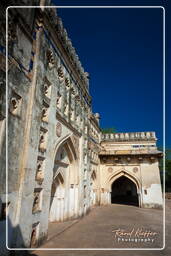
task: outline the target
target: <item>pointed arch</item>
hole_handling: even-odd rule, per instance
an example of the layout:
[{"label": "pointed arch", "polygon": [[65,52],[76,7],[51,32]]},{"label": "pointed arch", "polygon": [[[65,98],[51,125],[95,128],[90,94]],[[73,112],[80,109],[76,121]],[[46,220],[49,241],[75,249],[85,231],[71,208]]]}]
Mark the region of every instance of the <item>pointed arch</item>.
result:
[{"label": "pointed arch", "polygon": [[69,134],[62,139],[57,144],[54,151],[54,160],[53,175],[51,187],[51,197],[49,214],[49,218],[50,222],[57,221],[62,221],[67,218],[73,216],[75,213],[76,206],[77,201],[72,199],[76,198],[75,197],[75,189],[79,181],[78,176],[78,157],[73,142],[71,138],[72,134]]},{"label": "pointed arch", "polygon": [[113,181],[111,188],[112,188],[111,195],[111,203],[118,204],[123,204],[130,205],[139,206],[139,197],[137,191],[137,187],[135,183],[126,175],[121,175],[121,176]]},{"label": "pointed arch", "polygon": [[78,158],[77,153],[74,146],[72,141],[71,138],[71,134],[70,134],[66,136],[59,142],[58,142],[55,148],[54,155],[54,161],[58,151],[63,147],[64,147],[68,155],[68,157],[70,161],[71,162],[76,161]]},{"label": "pointed arch", "polygon": [[133,176],[131,173],[124,169],[123,171],[123,169],[121,170],[120,171],[116,173],[111,175],[106,182],[106,186],[109,190],[111,193],[111,188],[114,181],[123,176],[127,177],[129,179],[136,185],[137,191],[139,191],[141,186],[140,183],[140,182],[137,177]]},{"label": "pointed arch", "polygon": [[57,172],[55,176],[54,175],[54,180],[58,182],[63,185],[64,185],[65,181],[64,183],[64,177],[61,171],[59,170],[58,174]]}]

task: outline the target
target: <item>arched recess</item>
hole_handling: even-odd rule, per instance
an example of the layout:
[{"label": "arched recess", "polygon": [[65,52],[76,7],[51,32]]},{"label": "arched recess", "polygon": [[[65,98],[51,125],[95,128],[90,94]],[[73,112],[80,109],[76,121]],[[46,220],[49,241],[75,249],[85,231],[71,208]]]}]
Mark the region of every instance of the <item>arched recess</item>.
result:
[{"label": "arched recess", "polygon": [[[114,190],[114,185],[119,186],[120,184],[125,182],[125,186],[123,184],[123,188],[124,190],[126,185],[127,186],[131,186],[132,190],[132,194],[136,189],[137,203],[135,199],[135,205],[141,206],[141,195],[140,190],[141,192],[141,186],[140,182],[137,177],[135,177],[125,170],[122,170],[117,173],[113,175],[110,176],[106,183],[106,188],[107,186],[108,190],[111,194],[111,204],[112,202],[112,194]],[[134,202],[129,201],[128,204],[134,204]],[[121,201],[125,199],[123,197],[123,199]],[[127,204],[127,202],[124,203]],[[122,194],[122,191],[121,192]]]},{"label": "arched recess", "polygon": [[61,221],[63,220],[64,210],[64,205],[65,189],[65,185],[64,180],[61,173],[58,173],[58,174],[55,178],[52,185],[51,194],[50,208],[49,217],[49,221],[52,222],[57,221]]},{"label": "arched recess", "polygon": [[58,221],[62,221],[74,215],[75,211],[75,186],[78,182],[78,158],[72,141],[70,137],[67,137],[58,144],[55,149],[54,160],[53,176],[51,188],[51,197],[49,213],[49,222]]},{"label": "arched recess", "polygon": [[64,166],[63,167],[68,165],[69,166],[70,176],[69,178],[70,184],[77,184],[78,182],[78,158],[77,153],[74,146],[70,136],[68,138],[68,136],[58,143],[55,149],[54,164],[54,177],[56,174],[57,171],[58,173],[58,169],[60,166]]},{"label": "arched recess", "polygon": [[90,193],[90,205],[93,206],[91,205],[96,205],[97,199],[97,176],[95,170],[93,170],[91,175],[91,179],[90,186],[91,186]]}]

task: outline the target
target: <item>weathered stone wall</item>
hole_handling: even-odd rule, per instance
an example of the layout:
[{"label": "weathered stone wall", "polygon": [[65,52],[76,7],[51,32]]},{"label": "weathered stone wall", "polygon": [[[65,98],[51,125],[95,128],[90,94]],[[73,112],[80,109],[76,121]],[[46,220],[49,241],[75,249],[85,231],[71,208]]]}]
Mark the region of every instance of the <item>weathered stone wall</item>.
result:
[{"label": "weathered stone wall", "polygon": [[146,163],[142,163],[141,166],[142,186],[142,205],[143,207],[156,208],[162,208],[163,202],[162,194],[160,177],[159,170],[159,164],[157,159],[156,159],[152,161],[147,161]]},{"label": "weathered stone wall", "polygon": [[[27,111],[29,99],[30,82],[29,78],[25,74],[25,70],[29,69],[31,50],[32,42],[22,27],[15,11],[10,9],[9,14],[9,21],[8,52],[9,56],[8,69],[8,89],[7,93],[8,97],[8,142],[7,146],[8,160],[7,164],[8,180],[8,200],[7,204],[8,208],[9,228],[9,237],[15,240],[15,234],[14,230],[21,229],[16,222],[18,205],[19,199],[19,191],[21,187],[21,178],[23,175],[23,170],[21,166],[23,154],[22,153],[24,149],[24,144],[25,132],[27,124]],[[3,168],[2,173],[4,173],[6,163],[4,158],[5,154],[5,146],[2,142],[1,146],[3,147],[1,168]],[[5,179],[1,179],[3,186],[0,187],[4,190],[1,192],[5,194]],[[9,238],[8,244],[10,247],[11,243]],[[4,200],[4,196],[2,193],[2,200]],[[26,44],[29,47],[25,47]]]},{"label": "weathered stone wall", "polygon": [[[87,154],[88,140],[88,116],[91,111],[89,104],[88,81],[80,64],[78,58],[74,60],[76,64],[73,64],[66,53],[65,45],[68,41],[66,32],[63,28],[60,19],[58,31],[54,31],[55,20],[54,11],[48,10],[44,13],[38,10],[28,11],[28,15],[23,24],[24,14],[27,10],[10,10],[12,20],[18,21],[16,28],[11,25],[12,33],[12,37],[9,43],[10,63],[12,62],[8,75],[9,87],[8,93],[9,111],[8,133],[9,137],[8,144],[8,171],[9,203],[8,216],[10,220],[10,229],[9,231],[11,239],[7,242],[9,247],[30,247],[31,238],[34,237],[35,241],[31,244],[34,246],[47,237],[49,217],[49,210],[51,198],[52,187],[54,183],[55,175],[62,175],[64,180],[64,192],[65,197],[60,197],[63,201],[61,208],[63,215],[56,215],[62,220],[73,218],[86,214],[90,207],[91,179],[90,164],[89,155]],[[59,172],[55,170],[57,152],[64,147],[68,154],[69,160],[67,169],[64,168]],[[74,65],[80,68],[81,72],[75,69]],[[87,177],[85,177],[85,169],[87,169]],[[54,19],[48,20],[49,15]],[[61,36],[65,37],[61,42]],[[98,157],[96,151],[96,163]],[[75,53],[70,44],[71,50]],[[72,70],[74,74],[70,76]],[[15,17],[18,12],[18,18]]]}]

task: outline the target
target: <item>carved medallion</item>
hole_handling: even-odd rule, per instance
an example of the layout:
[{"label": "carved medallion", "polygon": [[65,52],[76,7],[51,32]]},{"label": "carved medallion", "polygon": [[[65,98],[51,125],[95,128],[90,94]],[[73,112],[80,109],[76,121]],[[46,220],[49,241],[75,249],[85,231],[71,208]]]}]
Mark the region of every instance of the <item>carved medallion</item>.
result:
[{"label": "carved medallion", "polygon": [[138,167],[134,167],[133,170],[134,173],[138,172]]},{"label": "carved medallion", "polygon": [[62,132],[62,127],[61,123],[58,122],[56,126],[56,134],[59,138],[61,136]]},{"label": "carved medallion", "polygon": [[108,170],[108,172],[111,172],[109,173],[113,172],[113,168],[109,167]]}]

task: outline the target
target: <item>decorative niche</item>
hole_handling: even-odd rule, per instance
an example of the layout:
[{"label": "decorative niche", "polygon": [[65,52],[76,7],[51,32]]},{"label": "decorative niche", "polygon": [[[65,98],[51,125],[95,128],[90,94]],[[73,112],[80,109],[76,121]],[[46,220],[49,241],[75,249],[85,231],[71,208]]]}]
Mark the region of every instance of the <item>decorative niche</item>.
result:
[{"label": "decorative niche", "polygon": [[32,225],[32,229],[30,241],[30,247],[33,248],[38,246],[38,242],[39,232],[39,228],[40,224],[41,223],[37,222]]},{"label": "decorative niche", "polygon": [[32,213],[36,213],[41,211],[42,201],[42,188],[35,188],[34,191],[34,197],[33,202]]},{"label": "decorative niche", "polygon": [[70,80],[67,76],[65,79],[65,84],[68,89],[70,86]]},{"label": "decorative niche", "polygon": [[38,156],[37,163],[36,175],[35,179],[39,185],[41,185],[44,179],[44,164],[45,160],[44,162],[45,158],[44,157]]},{"label": "decorative niche", "polygon": [[60,66],[57,70],[59,81],[62,82],[64,81],[64,74],[62,66]]},{"label": "decorative niche", "polygon": [[48,66],[51,70],[54,66],[55,64],[54,54],[52,50],[50,49],[48,49],[46,53]]},{"label": "decorative niche", "polygon": [[46,129],[42,127],[40,129],[40,135],[39,144],[39,148],[40,152],[44,153],[46,150],[47,135],[48,133],[47,129]]},{"label": "decorative niche", "polygon": [[19,116],[20,114],[21,108],[21,104],[22,100],[21,96],[16,93],[17,92],[12,91],[12,93],[9,104],[9,109],[10,113],[16,116]]},{"label": "decorative niche", "polygon": [[49,110],[49,106],[44,100],[43,102],[43,106],[41,119],[42,121],[47,123],[48,121]]},{"label": "decorative niche", "polygon": [[44,79],[43,90],[43,92],[46,97],[50,99],[51,95],[51,87],[52,87],[50,82],[47,78],[46,76]]}]

